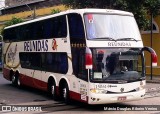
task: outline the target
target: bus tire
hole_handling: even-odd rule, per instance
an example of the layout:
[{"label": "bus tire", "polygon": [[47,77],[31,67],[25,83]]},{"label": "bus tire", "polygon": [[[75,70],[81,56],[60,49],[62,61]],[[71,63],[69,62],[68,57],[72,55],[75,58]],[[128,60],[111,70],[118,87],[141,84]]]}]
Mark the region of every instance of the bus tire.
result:
[{"label": "bus tire", "polygon": [[15,86],[20,87],[21,85],[19,77],[20,76],[16,73],[15,72],[12,76],[12,84]]},{"label": "bus tire", "polygon": [[56,87],[55,81],[51,80],[48,82],[48,91],[50,96],[55,100],[59,99],[57,98]]},{"label": "bus tire", "polygon": [[68,104],[70,103],[70,99],[69,92],[69,88],[67,84],[68,83],[65,83],[62,89],[62,96],[65,103]]},{"label": "bus tire", "polygon": [[16,76],[17,82],[17,86],[20,87],[21,87],[21,83],[20,80],[19,75]]},{"label": "bus tire", "polygon": [[15,87],[17,83],[16,81],[16,77],[15,73],[14,73],[11,78],[12,82],[12,83]]}]

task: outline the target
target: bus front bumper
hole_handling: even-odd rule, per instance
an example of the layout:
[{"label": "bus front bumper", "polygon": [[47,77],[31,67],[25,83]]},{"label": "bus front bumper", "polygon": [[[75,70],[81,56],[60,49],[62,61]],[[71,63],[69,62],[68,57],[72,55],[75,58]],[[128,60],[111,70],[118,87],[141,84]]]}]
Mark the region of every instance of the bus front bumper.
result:
[{"label": "bus front bumper", "polygon": [[143,99],[145,95],[145,89],[135,92],[126,93],[116,94],[102,94],[90,93],[90,95],[88,99],[88,104],[107,104],[112,103],[125,102],[130,101]]}]

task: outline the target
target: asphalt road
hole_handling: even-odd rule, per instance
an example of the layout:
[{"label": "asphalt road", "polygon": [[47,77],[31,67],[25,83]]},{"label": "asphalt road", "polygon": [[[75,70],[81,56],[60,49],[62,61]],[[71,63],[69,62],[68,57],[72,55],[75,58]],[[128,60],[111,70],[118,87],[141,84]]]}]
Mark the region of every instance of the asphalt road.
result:
[{"label": "asphalt road", "polygon": [[[128,102],[115,104],[99,105],[89,105],[73,101],[70,105],[67,105],[61,101],[55,101],[50,98],[47,94],[46,92],[41,91],[27,87],[19,88],[12,86],[11,82],[8,81],[3,78],[2,74],[0,74],[0,113],[9,114],[15,114],[19,113],[28,114],[35,113],[33,114],[46,113],[59,113],[57,114],[66,113],[74,113],[72,114],[78,113],[82,113],[82,112],[87,114],[90,113],[107,113],[111,114],[124,113],[136,113],[140,111],[142,111],[139,113],[145,113],[160,114],[160,84],[151,83],[147,83],[146,88],[147,91],[145,99],[137,101]],[[8,110],[6,106],[10,106]],[[9,110],[11,111],[6,111]]]}]

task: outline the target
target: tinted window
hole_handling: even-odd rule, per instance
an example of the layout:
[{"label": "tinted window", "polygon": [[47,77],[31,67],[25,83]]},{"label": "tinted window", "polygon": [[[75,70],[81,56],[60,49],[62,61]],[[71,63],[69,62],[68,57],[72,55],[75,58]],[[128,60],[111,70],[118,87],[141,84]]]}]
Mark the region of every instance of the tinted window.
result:
[{"label": "tinted window", "polygon": [[42,62],[43,66],[41,66],[45,69],[47,70],[45,71],[50,71],[60,73],[66,74],[68,70],[68,61],[67,54],[65,53],[46,53],[48,54],[42,53],[43,58]]},{"label": "tinted window", "polygon": [[80,14],[69,14],[68,17],[69,26],[69,30],[71,41],[75,42],[74,41],[74,40],[83,39],[85,38],[84,29],[84,28],[81,16]]},{"label": "tinted window", "polygon": [[65,16],[61,16],[53,18],[52,22],[53,20],[53,30],[50,32],[53,32],[53,37],[55,38],[66,37],[67,35],[67,30],[66,17]]},{"label": "tinted window", "polygon": [[52,19],[48,19],[44,21],[44,32],[43,35],[44,33],[44,38],[52,38],[53,36],[53,23]]},{"label": "tinted window", "polygon": [[64,37],[63,38],[67,36],[67,30],[66,17],[65,15],[63,16],[55,17],[53,18],[44,20],[31,23],[20,26],[7,29],[4,32],[4,40],[7,41],[7,40],[10,41],[20,41],[31,40],[35,40],[49,38],[60,38]]},{"label": "tinted window", "polygon": [[40,53],[20,53],[20,59],[21,67],[23,68],[27,68],[31,69],[40,70],[41,66],[41,57]]},{"label": "tinted window", "polygon": [[33,23],[33,27],[34,35],[33,39],[42,39],[43,37],[43,22],[42,21],[38,21],[40,22]]},{"label": "tinted window", "polygon": [[74,48],[72,50],[72,59],[73,71],[74,75],[75,75],[79,78],[84,79],[82,80],[87,80],[88,79],[87,76],[87,70],[85,68],[85,48],[78,48],[80,49],[76,48],[78,49]]},{"label": "tinted window", "polygon": [[[5,30],[4,31],[4,40],[7,41],[11,41],[12,39],[12,41],[16,38],[15,33],[15,32],[14,28],[10,28],[12,29],[7,30],[9,29]],[[11,31],[12,31],[12,32],[11,33]]]},{"label": "tinted window", "polygon": [[60,38],[68,36],[67,35],[67,30],[66,17],[64,16],[58,16],[60,17],[51,18],[53,19],[48,19],[44,21],[44,26],[43,24],[44,29],[43,34],[44,34],[44,38]]},{"label": "tinted window", "polygon": [[21,67],[24,68],[39,70],[52,72],[66,74],[68,70],[68,60],[67,53],[25,53],[23,52],[19,54],[20,58]]}]

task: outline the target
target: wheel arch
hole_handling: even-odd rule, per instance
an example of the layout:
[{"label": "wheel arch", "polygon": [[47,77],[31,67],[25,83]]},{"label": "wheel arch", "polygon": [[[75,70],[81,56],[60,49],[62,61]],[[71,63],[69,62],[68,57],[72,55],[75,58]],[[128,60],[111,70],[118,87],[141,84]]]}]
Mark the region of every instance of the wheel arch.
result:
[{"label": "wheel arch", "polygon": [[64,84],[67,84],[68,86],[69,91],[70,89],[70,85],[69,81],[66,77],[62,77],[59,82],[59,87],[61,90],[61,86],[62,88]]},{"label": "wheel arch", "polygon": [[9,73],[10,79],[11,82],[12,78],[12,77],[14,74],[18,76],[20,75],[20,73],[19,69],[14,70],[14,69],[11,68],[10,71],[10,75]]},{"label": "wheel arch", "polygon": [[12,79],[13,74],[14,76],[14,70],[12,69],[10,69],[10,71],[9,76],[11,82]]},{"label": "wheel arch", "polygon": [[54,82],[56,86],[58,85],[56,77],[54,75],[50,75],[47,81],[47,90],[49,90],[50,83],[53,82]]},{"label": "wheel arch", "polygon": [[14,71],[16,75],[20,75],[20,73],[19,69],[17,69]]}]

